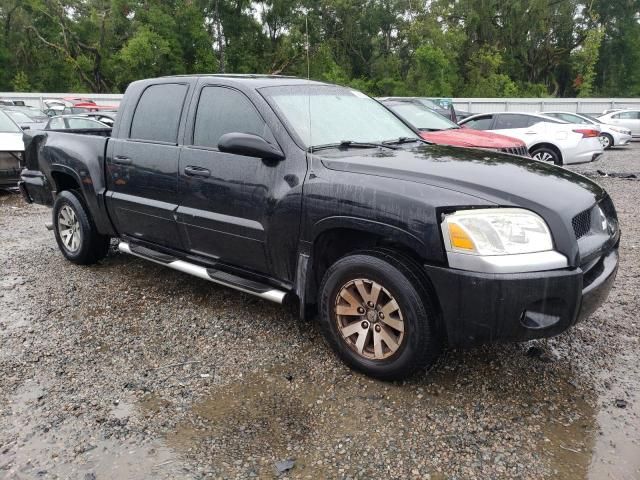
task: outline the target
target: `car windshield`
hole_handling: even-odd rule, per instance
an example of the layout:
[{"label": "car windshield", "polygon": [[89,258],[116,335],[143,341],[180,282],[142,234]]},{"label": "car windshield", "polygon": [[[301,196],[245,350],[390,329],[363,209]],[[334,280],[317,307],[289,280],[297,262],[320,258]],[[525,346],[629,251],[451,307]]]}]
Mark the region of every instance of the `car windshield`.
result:
[{"label": "car windshield", "polygon": [[294,86],[268,87],[259,90],[281,115],[289,127],[299,138],[305,148],[339,143],[345,141],[369,143],[378,143],[402,138],[419,139],[414,132],[381,104],[360,92],[342,87],[318,85],[298,85]]},{"label": "car windshield", "polygon": [[5,133],[20,133],[21,130],[4,112],[0,112],[0,132]]},{"label": "car windshield", "polygon": [[581,116],[593,122],[594,123],[602,123],[601,121],[590,115],[582,114],[581,115]]},{"label": "car windshield", "polygon": [[6,112],[15,122],[22,123],[32,123],[33,121],[32,119],[25,114],[21,112],[13,111],[8,111]]},{"label": "car windshield", "polygon": [[395,103],[387,104],[388,107],[415,127],[421,130],[437,131],[438,130],[456,129],[460,127],[443,116],[426,107],[406,102],[401,103]]}]

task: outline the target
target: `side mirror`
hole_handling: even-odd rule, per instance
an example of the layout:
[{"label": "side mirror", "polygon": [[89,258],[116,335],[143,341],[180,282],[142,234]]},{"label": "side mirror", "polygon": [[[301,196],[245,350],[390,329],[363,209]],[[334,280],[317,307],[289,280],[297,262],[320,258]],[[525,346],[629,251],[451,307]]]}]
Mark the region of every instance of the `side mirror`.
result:
[{"label": "side mirror", "polygon": [[259,158],[267,160],[283,160],[285,157],[281,150],[277,147],[269,143],[263,138],[257,135],[234,132],[222,135],[219,140],[218,145],[218,149],[222,152],[235,154]]},{"label": "side mirror", "polygon": [[30,126],[28,126],[24,125],[26,126],[21,126],[21,128],[23,131],[26,130],[30,130]]}]

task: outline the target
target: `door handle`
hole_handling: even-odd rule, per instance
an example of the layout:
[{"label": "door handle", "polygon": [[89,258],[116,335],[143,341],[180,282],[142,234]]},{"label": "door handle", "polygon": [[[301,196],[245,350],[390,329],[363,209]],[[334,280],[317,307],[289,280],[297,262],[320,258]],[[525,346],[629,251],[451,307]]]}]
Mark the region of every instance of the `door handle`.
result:
[{"label": "door handle", "polygon": [[133,163],[132,162],[131,158],[125,156],[117,155],[113,158],[113,163],[121,165],[130,165]]},{"label": "door handle", "polygon": [[199,177],[210,177],[211,173],[208,169],[196,166],[187,166],[184,170],[184,174],[188,176]]}]

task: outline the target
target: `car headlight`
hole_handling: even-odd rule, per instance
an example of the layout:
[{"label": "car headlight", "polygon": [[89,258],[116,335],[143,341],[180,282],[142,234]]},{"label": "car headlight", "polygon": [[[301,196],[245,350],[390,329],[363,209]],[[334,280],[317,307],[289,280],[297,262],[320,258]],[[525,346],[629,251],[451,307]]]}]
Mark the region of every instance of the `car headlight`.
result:
[{"label": "car headlight", "polygon": [[630,132],[630,130],[622,128],[614,127],[608,127],[612,130],[619,133],[624,134],[629,134]]},{"label": "car headlight", "polygon": [[516,208],[492,208],[490,209],[460,210],[446,216],[443,222],[442,229],[447,250],[465,254],[481,256],[512,255],[545,252],[553,250],[553,241],[551,233],[545,221],[538,215],[527,210]]}]

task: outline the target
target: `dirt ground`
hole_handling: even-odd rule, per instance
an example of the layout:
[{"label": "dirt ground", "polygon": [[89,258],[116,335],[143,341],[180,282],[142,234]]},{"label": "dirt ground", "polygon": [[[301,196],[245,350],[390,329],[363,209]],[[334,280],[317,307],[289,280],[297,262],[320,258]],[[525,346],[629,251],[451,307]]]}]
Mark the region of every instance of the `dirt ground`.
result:
[{"label": "dirt ground", "polygon": [[329,352],[314,322],[301,322],[283,308],[114,251],[97,266],[79,267],[64,260],[45,224],[51,216],[47,208],[24,204],[17,194],[0,192],[0,479],[42,479],[360,478],[487,479],[640,479],[640,334],[637,313],[640,309],[640,181],[602,176],[596,172],[640,174],[640,145],[611,150],[598,162],[572,168],[596,178],[614,198],[623,232],[619,276],[607,302],[586,322],[555,339],[446,352],[432,371],[401,383],[382,383],[351,372]]}]

